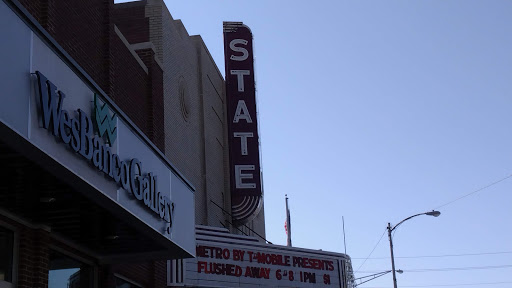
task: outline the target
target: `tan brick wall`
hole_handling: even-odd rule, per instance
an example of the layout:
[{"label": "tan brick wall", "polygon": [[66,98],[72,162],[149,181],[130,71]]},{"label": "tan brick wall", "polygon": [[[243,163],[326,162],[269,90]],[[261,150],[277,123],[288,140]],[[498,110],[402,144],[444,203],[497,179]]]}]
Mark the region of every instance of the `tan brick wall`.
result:
[{"label": "tan brick wall", "polygon": [[[195,187],[196,224],[230,228],[233,233],[242,233],[228,225],[230,218],[210,201],[213,201],[229,212],[231,206],[229,189],[228,156],[224,80],[200,36],[190,36],[180,20],[174,20],[162,0],[147,0],[145,15],[149,17],[150,41],[155,45],[157,57],[162,61],[164,73],[165,145],[165,154],[178,169]],[[265,235],[264,214],[262,209],[259,216],[248,225],[263,236]],[[180,100],[180,90],[185,88],[185,99]],[[185,104],[188,116],[185,120],[182,113]]]},{"label": "tan brick wall", "polygon": [[216,206],[210,201],[213,201],[219,205],[224,206],[225,197],[229,197],[229,193],[224,193],[229,189],[225,181],[227,173],[225,163],[227,163],[227,153],[225,139],[225,99],[223,91],[224,82],[222,77],[205,46],[200,36],[193,36],[192,38],[195,44],[199,61],[200,92],[202,95],[203,123],[204,137],[204,169],[206,177],[206,199],[208,207],[208,225],[215,226],[226,225],[226,215]]},{"label": "tan brick wall", "polygon": [[[194,45],[180,21],[174,20],[166,8],[153,7],[157,5],[164,5],[159,1],[149,1],[145,14],[150,17],[150,40],[155,45],[158,57],[161,57],[164,73],[164,106],[165,114],[164,119],[165,135],[165,154],[178,169],[193,185],[196,189],[195,197],[196,223],[208,225],[206,217],[207,213],[206,208],[204,181],[202,167],[203,151],[202,146],[201,111],[201,100],[199,91],[197,53]],[[180,89],[184,91],[184,102],[187,106],[183,108],[180,98]],[[183,117],[182,109],[186,108],[187,118]]]}]

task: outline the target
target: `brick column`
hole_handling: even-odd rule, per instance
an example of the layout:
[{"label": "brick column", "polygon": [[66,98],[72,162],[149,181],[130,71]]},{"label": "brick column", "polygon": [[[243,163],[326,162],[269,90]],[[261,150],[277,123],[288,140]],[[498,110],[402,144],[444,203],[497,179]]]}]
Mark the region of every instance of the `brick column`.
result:
[{"label": "brick column", "polygon": [[49,257],[50,234],[46,231],[39,229],[34,229],[23,227],[19,233],[19,254],[18,277],[18,288],[48,288],[48,283]]}]

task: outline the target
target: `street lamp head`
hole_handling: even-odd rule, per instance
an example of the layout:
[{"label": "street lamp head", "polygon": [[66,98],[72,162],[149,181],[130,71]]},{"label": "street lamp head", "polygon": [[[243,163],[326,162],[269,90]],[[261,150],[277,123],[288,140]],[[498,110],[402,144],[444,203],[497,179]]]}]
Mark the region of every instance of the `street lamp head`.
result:
[{"label": "street lamp head", "polygon": [[436,217],[440,216],[441,212],[433,210],[430,212],[426,212],[425,215],[427,215]]}]

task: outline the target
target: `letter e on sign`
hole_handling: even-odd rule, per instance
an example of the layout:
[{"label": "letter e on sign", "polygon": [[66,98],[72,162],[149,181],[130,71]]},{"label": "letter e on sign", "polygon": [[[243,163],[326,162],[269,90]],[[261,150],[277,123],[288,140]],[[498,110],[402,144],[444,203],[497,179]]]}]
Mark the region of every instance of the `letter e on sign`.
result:
[{"label": "letter e on sign", "polygon": [[254,183],[244,183],[243,180],[246,179],[253,179],[253,174],[241,173],[244,171],[254,171],[256,166],[252,165],[235,165],[236,188],[241,189],[251,189],[256,188],[256,184]]}]

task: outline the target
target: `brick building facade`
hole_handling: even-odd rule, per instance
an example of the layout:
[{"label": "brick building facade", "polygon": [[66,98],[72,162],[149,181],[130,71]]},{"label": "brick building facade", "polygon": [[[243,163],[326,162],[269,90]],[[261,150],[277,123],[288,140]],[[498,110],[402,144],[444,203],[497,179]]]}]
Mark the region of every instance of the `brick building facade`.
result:
[{"label": "brick building facade", "polygon": [[[193,186],[165,156],[163,68],[149,42],[148,22],[146,18],[128,25],[136,24],[143,33],[137,38],[136,32],[124,35],[118,27],[127,28],[121,20],[116,26],[114,19],[121,19],[112,1],[7,0],[0,2],[3,28],[0,32],[4,40],[1,59],[3,64],[12,63],[11,76],[2,70],[1,85],[12,93],[2,94],[3,107],[0,112],[0,157],[9,160],[1,167],[2,182],[0,186],[0,243],[4,252],[0,253],[0,287],[167,287],[167,259],[194,256],[194,215]],[[151,216],[150,210],[143,210],[141,215],[134,212],[144,208],[131,196],[123,196],[116,186],[108,182],[108,176],[91,170],[91,163],[84,165],[80,155],[63,146],[62,140],[43,137],[60,134],[54,130],[40,138],[42,128],[36,119],[44,108],[34,104],[20,105],[30,108],[26,111],[16,111],[18,101],[36,104],[38,92],[36,72],[41,72],[66,95],[58,94],[68,111],[75,111],[68,103],[81,102],[90,107],[97,94],[109,107],[110,112],[118,116],[118,137],[130,137],[136,141],[117,140],[108,155],[122,155],[131,151],[153,161],[142,161],[142,170],[159,169],[168,173],[167,177],[158,173],[160,193],[167,188],[162,179],[173,178],[172,209],[176,220]],[[175,229],[166,236],[157,229],[162,226]],[[29,130],[15,129],[23,117]],[[91,108],[82,108],[81,112],[95,118]],[[91,91],[85,97],[91,100],[81,99],[83,90]],[[63,271],[74,271],[73,275],[61,276]],[[69,131],[61,130],[60,135],[72,134],[70,125]],[[79,129],[92,131],[92,127],[87,125]],[[59,117],[49,117],[50,121],[59,121]],[[131,45],[129,41],[138,41],[139,45]],[[47,142],[38,146],[37,141]],[[88,179],[92,175],[97,179]]]},{"label": "brick building facade", "polygon": [[196,224],[210,226],[228,228],[232,233],[254,235],[253,231],[265,238],[264,209],[245,226],[233,227],[230,215],[224,211],[230,211],[231,203],[229,180],[226,100],[224,80],[200,35],[190,36],[181,21],[173,19],[163,0],[145,0],[118,4],[114,4],[113,21],[129,42],[132,47],[150,47],[155,54],[164,71],[163,83],[164,105],[165,154],[193,184],[196,189]]},{"label": "brick building facade", "polygon": [[[28,83],[36,81],[33,69],[39,56],[35,47],[40,40],[63,61],[72,72],[105,101],[119,116],[125,125],[170,172],[185,189],[194,190],[192,224],[227,228],[232,233],[265,236],[263,208],[256,218],[246,226],[234,227],[229,215],[230,207],[225,93],[223,78],[200,36],[190,36],[180,20],[174,20],[162,0],[151,0],[117,4],[110,0],[1,0],[1,11],[12,18],[3,17],[3,27],[9,27],[15,19],[17,27],[3,30],[2,63],[8,63],[13,53],[30,63],[30,71],[22,71],[27,78],[30,96],[38,93]],[[167,259],[190,257],[195,253],[180,246],[179,230],[164,239],[128,208],[111,203],[110,198],[95,197],[100,189],[88,181],[89,170],[82,174],[66,169],[65,160],[59,161],[57,148],[46,151],[32,141],[41,126],[30,126],[37,114],[28,117],[28,135],[13,129],[9,119],[19,120],[5,109],[0,111],[0,156],[8,162],[1,168],[2,182],[0,189],[0,242],[12,246],[12,253],[0,259],[0,287],[55,287],[53,271],[65,270],[66,266],[82,272],[82,277],[70,276],[67,285],[71,287],[167,287]],[[14,29],[28,31],[23,23],[33,31],[26,35],[30,42],[19,46],[28,49],[25,57],[14,44],[21,34]],[[62,72],[56,72],[63,80],[52,78],[60,89],[69,78]],[[67,93],[66,104],[74,100],[72,93]],[[104,175],[96,175],[100,184],[106,181]],[[44,67],[58,66],[45,59]],[[27,104],[29,113],[35,109],[33,104]],[[5,76],[1,85],[11,85]],[[116,149],[122,152],[125,148],[118,144]],[[117,202],[122,197],[117,190]],[[13,90],[17,92],[19,88],[12,84]],[[113,184],[105,183],[109,190]],[[50,145],[60,145],[60,140]],[[15,97],[5,94],[1,97]],[[76,164],[83,169],[90,168]]]}]

